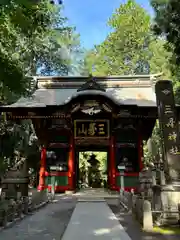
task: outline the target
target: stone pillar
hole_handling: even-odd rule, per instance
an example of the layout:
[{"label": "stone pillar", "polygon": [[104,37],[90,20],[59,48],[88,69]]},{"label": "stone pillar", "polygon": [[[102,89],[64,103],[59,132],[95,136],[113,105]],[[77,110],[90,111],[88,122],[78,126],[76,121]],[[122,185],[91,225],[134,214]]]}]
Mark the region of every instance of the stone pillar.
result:
[{"label": "stone pillar", "polygon": [[147,200],[144,200],[143,203],[143,230],[148,231],[152,231],[153,229],[153,221],[151,207],[151,202]]},{"label": "stone pillar", "polygon": [[45,178],[46,162],[46,148],[43,146],[41,150],[41,165],[39,175],[39,182],[38,189],[39,191],[43,191],[45,188]]},{"label": "stone pillar", "polygon": [[149,193],[148,192],[152,185],[152,173],[150,169],[146,168],[145,168],[140,172],[139,177],[139,191],[142,196],[143,197],[147,197]]},{"label": "stone pillar", "polygon": [[164,81],[158,81],[155,86],[157,102],[158,112],[158,116],[161,130],[162,134],[163,159],[165,164],[165,169],[168,175],[168,183],[175,186],[180,186],[180,160],[179,131],[178,126],[177,115],[175,107],[174,95],[173,91],[172,82],[167,80],[162,80]]},{"label": "stone pillar", "polygon": [[152,186],[155,186],[156,184],[156,172],[157,170],[154,166],[152,169]]},{"label": "stone pillar", "polygon": [[162,155],[162,160],[164,163],[164,167],[166,175],[167,184],[161,187],[161,198],[162,206],[163,210],[178,210],[178,205],[180,201],[180,146],[179,131],[177,117],[177,112],[176,114],[174,95],[173,91],[172,82],[167,80],[158,81],[155,86],[157,102],[158,111],[158,115],[162,137],[162,146],[163,150]]}]

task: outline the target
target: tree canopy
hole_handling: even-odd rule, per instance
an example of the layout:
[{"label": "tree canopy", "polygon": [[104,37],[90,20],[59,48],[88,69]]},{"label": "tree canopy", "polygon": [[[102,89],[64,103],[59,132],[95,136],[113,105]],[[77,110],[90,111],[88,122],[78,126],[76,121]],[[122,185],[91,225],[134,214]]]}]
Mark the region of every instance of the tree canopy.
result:
[{"label": "tree canopy", "polygon": [[155,14],[154,21],[154,25],[153,27],[154,31],[157,35],[162,37],[166,39],[169,44],[166,46],[172,50],[173,52],[173,58],[178,65],[180,62],[180,23],[179,25],[180,19],[180,14],[179,10],[180,6],[180,1],[176,0],[160,0],[162,1],[156,0],[151,0],[151,4],[154,10]]},{"label": "tree canopy", "polygon": [[[57,74],[66,75],[74,69],[74,60],[71,56],[80,53],[79,36],[75,31],[75,27],[68,26],[66,19],[63,15],[62,6],[57,5],[48,0],[41,0],[37,1],[29,0],[0,0],[0,70],[0,103],[6,104],[14,101],[22,95],[31,94],[34,88],[31,76],[37,75],[39,73],[45,75]],[[39,145],[31,121],[25,120],[19,124],[2,119],[0,121],[0,175],[7,169],[22,159],[29,159],[32,167],[37,169],[39,160]]]},{"label": "tree canopy", "polygon": [[154,18],[153,29],[155,34],[166,41],[164,45],[167,50],[167,51],[172,53],[170,59],[169,63],[171,70],[172,74],[172,78],[174,85],[176,103],[180,104],[180,81],[179,83],[180,70],[179,66],[180,60],[180,23],[179,25],[180,19],[180,14],[179,10],[180,6],[180,1],[176,0],[151,0],[151,4],[153,8],[155,13]]},{"label": "tree canopy", "polygon": [[31,80],[25,76],[36,75],[38,71],[42,74],[51,74],[55,72],[63,74],[68,74],[66,73],[72,69],[70,67],[72,63],[71,58],[72,51],[78,51],[79,42],[78,41],[78,35],[75,33],[74,28],[67,26],[66,19],[62,14],[62,7],[58,5],[53,4],[48,0],[39,1],[25,0],[27,1],[19,0],[11,0],[7,1],[1,1],[0,16],[0,66],[1,70],[0,79],[0,93],[1,97],[0,101],[4,100],[6,94],[10,93],[21,94],[27,93],[27,90],[31,90]]},{"label": "tree canopy", "polygon": [[171,55],[170,53],[165,50],[164,45],[164,40],[158,39],[154,36],[151,27],[151,19],[149,14],[138,4],[133,0],[128,0],[125,4],[121,4],[112,15],[109,20],[107,24],[111,27],[112,31],[102,43],[87,53],[85,61],[86,69],[91,72],[95,75],[109,75],[132,74],[138,74],[155,73],[163,71],[165,77],[169,76],[170,72],[168,66],[168,61]]}]

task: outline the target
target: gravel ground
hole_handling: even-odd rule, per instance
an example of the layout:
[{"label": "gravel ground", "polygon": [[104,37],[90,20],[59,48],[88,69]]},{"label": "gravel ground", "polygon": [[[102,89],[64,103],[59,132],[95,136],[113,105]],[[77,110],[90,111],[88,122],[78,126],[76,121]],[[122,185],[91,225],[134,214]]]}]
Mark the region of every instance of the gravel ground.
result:
[{"label": "gravel ground", "polygon": [[117,205],[108,204],[110,208],[111,209],[118,219],[120,223],[124,228],[132,240],[175,240],[180,239],[180,237],[176,236],[166,236],[158,233],[144,232],[141,229],[141,227],[139,223],[134,219],[132,215],[127,213],[124,209],[116,206]]},{"label": "gravel ground", "polygon": [[66,228],[76,205],[76,199],[69,196],[69,197],[56,196],[56,200],[38,211],[32,214],[31,216],[27,216],[24,220],[18,223],[12,227],[8,229],[3,230],[0,234],[0,239],[12,240],[41,240],[39,239],[48,240],[60,240]]}]

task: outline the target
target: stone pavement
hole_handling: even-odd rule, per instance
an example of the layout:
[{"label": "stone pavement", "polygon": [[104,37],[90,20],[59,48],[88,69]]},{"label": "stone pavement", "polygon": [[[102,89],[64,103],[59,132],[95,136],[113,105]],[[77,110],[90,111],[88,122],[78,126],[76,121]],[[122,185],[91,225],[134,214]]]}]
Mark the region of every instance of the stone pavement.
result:
[{"label": "stone pavement", "polygon": [[141,227],[140,225],[135,219],[132,215],[133,214],[129,213],[121,207],[119,207],[115,204],[110,203],[109,206],[113,212],[116,216],[116,217],[122,225],[127,233],[130,237],[133,240],[176,240],[180,239],[180,236],[172,235],[163,235],[159,233],[151,232],[143,232]]},{"label": "stone pavement", "polygon": [[78,192],[73,195],[75,196],[79,199],[86,199],[91,200],[91,199],[93,200],[98,199],[113,198],[113,199],[115,198],[119,198],[119,194],[117,193],[112,193],[106,190],[101,188],[99,189],[85,188],[87,189],[82,189]]},{"label": "stone pavement", "polygon": [[72,239],[77,240],[102,240],[131,240],[131,239],[108,206],[107,203],[102,201],[103,202],[79,202],[76,207],[74,211],[70,221],[64,234],[62,240],[68,240]]},{"label": "stone pavement", "polygon": [[73,211],[76,205],[76,199],[69,197],[56,196],[56,201],[50,204],[29,216],[28,216],[20,222],[8,229],[3,230],[0,234],[0,239],[12,240],[41,240],[39,239],[48,240],[60,240],[67,226]]},{"label": "stone pavement", "polygon": [[[43,238],[43,240],[69,240],[78,238],[78,240],[90,239],[117,240],[175,240],[180,239],[179,237],[175,236],[164,237],[163,235],[155,233],[145,233],[141,231],[141,227],[133,217],[122,208],[117,205],[117,200],[116,196],[111,196],[106,192],[90,190],[87,194],[86,190],[73,196],[57,195],[55,202],[50,204],[29,216],[28,216],[20,222],[8,229],[6,229],[0,232],[0,239],[15,240],[38,240]],[[77,202],[77,197],[78,199],[78,205]]]}]

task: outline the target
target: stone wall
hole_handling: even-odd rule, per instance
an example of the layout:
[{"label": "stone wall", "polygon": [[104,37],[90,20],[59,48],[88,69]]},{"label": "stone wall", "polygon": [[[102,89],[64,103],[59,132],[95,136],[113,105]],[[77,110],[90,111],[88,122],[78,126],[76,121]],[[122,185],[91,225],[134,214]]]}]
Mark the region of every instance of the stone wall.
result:
[{"label": "stone wall", "polygon": [[20,191],[17,195],[15,199],[7,199],[5,193],[3,192],[1,193],[0,200],[0,230],[7,227],[16,222],[19,220],[23,219],[26,215],[35,210],[43,206],[48,203],[50,199],[46,191],[40,192],[35,191],[34,193],[31,192],[28,197],[22,197]]}]

